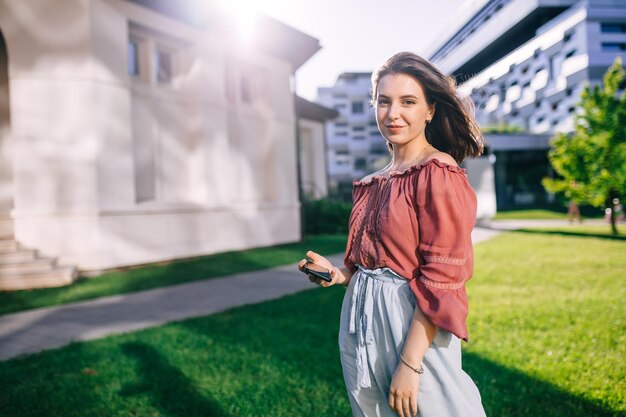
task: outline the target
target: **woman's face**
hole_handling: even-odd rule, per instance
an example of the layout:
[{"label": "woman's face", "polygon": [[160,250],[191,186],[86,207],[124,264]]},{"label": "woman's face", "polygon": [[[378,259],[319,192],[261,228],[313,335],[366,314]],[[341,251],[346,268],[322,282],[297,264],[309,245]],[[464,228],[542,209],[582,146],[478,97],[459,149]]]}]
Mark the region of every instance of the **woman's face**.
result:
[{"label": "woman's face", "polygon": [[377,98],[375,108],[378,127],[384,137],[393,144],[404,144],[421,137],[425,137],[426,120],[431,119],[434,114],[434,106],[427,103],[422,86],[419,82],[409,75],[400,73],[401,74],[388,74],[380,78],[377,89]]}]

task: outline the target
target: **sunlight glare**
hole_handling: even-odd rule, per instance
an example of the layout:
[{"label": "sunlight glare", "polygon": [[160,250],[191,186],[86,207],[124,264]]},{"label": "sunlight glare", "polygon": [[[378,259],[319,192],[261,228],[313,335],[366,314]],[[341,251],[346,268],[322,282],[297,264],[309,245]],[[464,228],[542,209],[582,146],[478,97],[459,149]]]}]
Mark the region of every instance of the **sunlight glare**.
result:
[{"label": "sunlight glare", "polygon": [[249,44],[255,34],[256,24],[256,19],[259,12],[258,2],[251,0],[219,0],[219,8],[231,19],[232,19],[236,27],[237,34],[245,45]]}]

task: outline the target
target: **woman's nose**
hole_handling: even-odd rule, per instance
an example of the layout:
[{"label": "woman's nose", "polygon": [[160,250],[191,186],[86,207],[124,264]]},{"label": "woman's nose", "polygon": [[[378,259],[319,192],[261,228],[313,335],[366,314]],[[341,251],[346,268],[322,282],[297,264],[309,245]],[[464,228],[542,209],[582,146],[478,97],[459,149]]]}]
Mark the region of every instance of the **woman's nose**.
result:
[{"label": "woman's nose", "polygon": [[399,110],[397,106],[391,105],[389,108],[387,117],[392,121],[398,119],[400,116]]}]

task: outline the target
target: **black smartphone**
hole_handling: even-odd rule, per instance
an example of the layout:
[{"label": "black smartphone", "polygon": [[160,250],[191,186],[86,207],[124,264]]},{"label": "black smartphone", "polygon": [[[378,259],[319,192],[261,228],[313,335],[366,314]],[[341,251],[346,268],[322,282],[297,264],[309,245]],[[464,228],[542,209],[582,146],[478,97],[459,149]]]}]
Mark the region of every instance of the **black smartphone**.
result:
[{"label": "black smartphone", "polygon": [[332,279],[330,273],[328,269],[321,266],[312,262],[307,262],[304,266],[304,273],[310,274],[323,280],[331,283]]}]

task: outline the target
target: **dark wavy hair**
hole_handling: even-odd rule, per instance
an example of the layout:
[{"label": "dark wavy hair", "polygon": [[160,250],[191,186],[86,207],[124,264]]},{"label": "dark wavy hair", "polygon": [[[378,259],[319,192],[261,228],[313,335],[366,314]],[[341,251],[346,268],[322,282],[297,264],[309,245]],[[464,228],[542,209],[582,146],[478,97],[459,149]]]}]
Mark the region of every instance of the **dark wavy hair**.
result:
[{"label": "dark wavy hair", "polygon": [[[426,99],[429,105],[435,104],[435,113],[431,122],[427,124],[425,134],[429,143],[439,150],[448,153],[459,163],[469,157],[476,157],[482,154],[484,150],[484,138],[474,118],[474,106],[470,98],[463,98],[456,92],[456,82],[453,77],[445,75],[427,60],[411,52],[401,52],[394,55],[372,74],[371,87],[372,106],[376,105],[378,84],[381,78],[389,74],[407,74],[419,82],[424,91]],[[388,150],[392,152],[394,145],[387,141]]]}]

